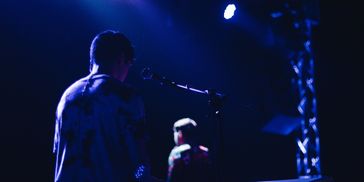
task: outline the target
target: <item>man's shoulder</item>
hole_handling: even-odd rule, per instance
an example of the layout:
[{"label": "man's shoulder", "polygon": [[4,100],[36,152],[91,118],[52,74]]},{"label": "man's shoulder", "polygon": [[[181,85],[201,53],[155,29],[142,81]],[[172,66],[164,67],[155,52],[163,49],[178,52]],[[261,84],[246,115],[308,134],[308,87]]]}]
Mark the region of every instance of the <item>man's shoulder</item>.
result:
[{"label": "man's shoulder", "polygon": [[74,82],[69,86],[67,88],[63,93],[57,107],[57,117],[61,116],[60,115],[70,102],[76,101],[78,97],[79,98],[86,83],[86,78],[88,77],[84,77]]},{"label": "man's shoulder", "polygon": [[199,145],[198,148],[201,152],[204,152],[208,153],[209,149],[206,147],[202,145]]},{"label": "man's shoulder", "polygon": [[120,81],[116,79],[109,76],[103,75],[95,75],[90,82],[91,82],[92,88],[92,89],[96,90],[101,93],[110,94],[121,97],[124,100],[133,99],[131,98],[139,97],[140,95],[138,91],[135,88],[128,84]]},{"label": "man's shoulder", "polygon": [[184,154],[192,152],[193,153],[200,153],[207,154],[209,150],[207,147],[200,145],[192,147],[188,144],[181,144],[183,145],[176,146],[173,148],[170,154],[170,157],[174,159],[176,159],[181,158]]},{"label": "man's shoulder", "polygon": [[174,163],[175,161],[180,159],[182,153],[187,151],[191,149],[191,146],[188,144],[184,144],[182,145],[176,146],[171,150],[168,160],[168,162],[170,166],[174,165]]},{"label": "man's shoulder", "polygon": [[173,148],[170,154],[168,162],[169,162],[169,166],[182,165],[188,165],[192,164],[190,162],[194,163],[209,164],[209,161],[208,148],[202,145],[192,146],[188,144],[182,144],[184,145],[177,146]]},{"label": "man's shoulder", "polygon": [[135,107],[140,107],[143,103],[141,98],[138,92],[131,86],[121,82],[116,79],[106,75],[89,75],[80,79],[79,79],[70,85],[64,92],[59,102],[57,109],[57,116],[66,108],[73,105],[77,106],[78,103],[83,103],[84,99],[93,98],[102,98],[101,100],[107,99],[111,99],[115,102],[126,102],[129,104],[135,105]]},{"label": "man's shoulder", "polygon": [[193,147],[190,146],[192,145],[186,144],[181,144],[183,145],[176,146],[173,148],[170,155],[174,156],[178,155],[177,156],[190,151],[205,153],[208,153],[209,149],[206,147],[202,145],[198,145]]},{"label": "man's shoulder", "polygon": [[191,146],[188,144],[181,144],[183,145],[176,146],[172,149],[171,154],[174,155],[182,153],[187,151],[191,149]]},{"label": "man's shoulder", "polygon": [[126,99],[129,98],[136,96],[139,96],[139,92],[133,87],[128,84],[120,82],[120,81],[107,75],[103,75],[99,74],[101,75],[90,75],[82,78],[76,81],[67,88],[63,95],[64,97],[68,97],[70,99],[74,98],[78,96],[83,92],[84,92],[89,95],[100,93],[110,94],[120,96]]},{"label": "man's shoulder", "polygon": [[67,89],[63,92],[61,100],[66,99],[70,97],[74,97],[80,93],[81,93],[83,88],[86,83],[86,77],[82,78],[74,82],[66,88]]}]

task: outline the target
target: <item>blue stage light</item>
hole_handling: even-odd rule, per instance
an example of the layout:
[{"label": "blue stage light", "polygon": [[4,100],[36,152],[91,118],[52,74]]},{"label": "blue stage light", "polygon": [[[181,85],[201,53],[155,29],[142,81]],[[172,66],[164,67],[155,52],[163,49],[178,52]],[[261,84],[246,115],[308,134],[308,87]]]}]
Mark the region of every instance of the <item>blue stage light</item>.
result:
[{"label": "blue stage light", "polygon": [[233,17],[234,15],[235,9],[236,11],[236,6],[233,4],[229,4],[226,8],[224,12],[224,17],[225,19],[229,19]]}]

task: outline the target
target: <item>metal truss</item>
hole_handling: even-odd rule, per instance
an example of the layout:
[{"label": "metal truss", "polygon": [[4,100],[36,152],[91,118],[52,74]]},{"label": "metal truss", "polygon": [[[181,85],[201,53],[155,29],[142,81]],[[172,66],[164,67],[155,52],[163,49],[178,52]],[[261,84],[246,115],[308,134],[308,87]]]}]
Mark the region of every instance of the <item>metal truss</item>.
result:
[{"label": "metal truss", "polygon": [[317,118],[317,103],[315,87],[314,56],[312,48],[312,27],[318,24],[318,0],[305,1],[287,0],[284,5],[284,8],[277,12],[272,13],[271,16],[276,19],[282,16],[289,16],[291,21],[289,26],[294,28],[290,29],[295,36],[291,38],[294,43],[289,57],[291,65],[295,74],[292,82],[297,89],[299,98],[297,109],[302,119],[297,134],[296,143],[297,141],[297,151],[296,155],[297,163],[297,170],[298,176],[302,178],[307,177],[321,177],[320,152],[320,143]]}]

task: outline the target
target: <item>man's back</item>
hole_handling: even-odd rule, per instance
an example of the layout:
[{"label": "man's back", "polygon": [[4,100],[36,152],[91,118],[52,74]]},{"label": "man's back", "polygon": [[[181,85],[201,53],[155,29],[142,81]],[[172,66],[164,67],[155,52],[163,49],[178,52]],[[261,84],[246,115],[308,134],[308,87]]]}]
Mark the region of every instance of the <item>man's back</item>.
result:
[{"label": "man's back", "polygon": [[57,108],[56,128],[54,144],[54,151],[57,155],[55,179],[61,181],[131,181],[134,177],[135,170],[146,161],[146,157],[139,144],[143,139],[143,133],[144,115],[143,104],[140,98],[133,89],[123,84],[119,81],[106,75],[93,75],[79,80],[70,86],[65,92]]},{"label": "man's back", "polygon": [[201,182],[206,181],[213,181],[212,167],[208,155],[208,149],[200,145],[198,146],[192,146],[188,144],[184,144],[175,147],[171,152],[169,158],[168,181],[171,182],[190,182],[197,181]]}]

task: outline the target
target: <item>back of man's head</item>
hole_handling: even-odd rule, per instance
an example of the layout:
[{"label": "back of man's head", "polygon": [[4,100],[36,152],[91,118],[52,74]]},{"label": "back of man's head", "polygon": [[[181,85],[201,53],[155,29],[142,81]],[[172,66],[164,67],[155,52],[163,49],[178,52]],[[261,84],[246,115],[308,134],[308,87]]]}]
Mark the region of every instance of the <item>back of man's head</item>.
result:
[{"label": "back of man's head", "polygon": [[190,118],[183,118],[175,122],[173,128],[174,132],[182,132],[183,138],[185,142],[186,143],[190,143],[191,145],[194,141],[195,143],[196,138],[195,138],[197,134],[197,125],[195,121]]},{"label": "back of man's head", "polygon": [[107,67],[112,65],[122,56],[124,56],[125,60],[131,63],[134,57],[134,50],[130,42],[126,36],[119,32],[110,30],[99,33],[95,38],[94,38],[90,47],[90,60],[91,64],[96,64],[100,66]]}]

